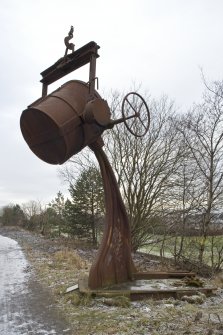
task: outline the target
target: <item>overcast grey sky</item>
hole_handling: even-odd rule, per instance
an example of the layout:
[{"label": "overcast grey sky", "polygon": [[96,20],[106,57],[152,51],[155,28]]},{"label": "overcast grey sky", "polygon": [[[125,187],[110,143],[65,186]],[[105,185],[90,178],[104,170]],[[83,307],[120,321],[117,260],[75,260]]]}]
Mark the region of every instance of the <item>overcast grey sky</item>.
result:
[{"label": "overcast grey sky", "polygon": [[[1,75],[0,88],[0,207],[9,203],[22,203],[30,200],[51,201],[59,190],[63,192],[67,189],[58,177],[58,166],[53,166],[39,160],[30,150],[21,135],[19,121],[21,113],[27,106],[41,95],[40,73],[64,55],[65,48],[63,41],[69,30],[70,26],[74,25],[74,41],[76,49],[92,40],[100,45],[100,57],[97,61],[97,74],[100,86],[99,93],[113,89],[128,91],[134,82],[142,84],[143,91],[148,90],[153,97],[158,97],[164,93],[176,102],[177,107],[184,113],[195,102],[200,100],[203,89],[200,70],[202,68],[208,80],[223,80],[223,0],[103,0],[87,0],[83,1],[69,0],[0,0],[0,30],[1,34],[0,71]],[[51,85],[50,90],[71,79],[80,79],[88,82],[88,66]]]}]

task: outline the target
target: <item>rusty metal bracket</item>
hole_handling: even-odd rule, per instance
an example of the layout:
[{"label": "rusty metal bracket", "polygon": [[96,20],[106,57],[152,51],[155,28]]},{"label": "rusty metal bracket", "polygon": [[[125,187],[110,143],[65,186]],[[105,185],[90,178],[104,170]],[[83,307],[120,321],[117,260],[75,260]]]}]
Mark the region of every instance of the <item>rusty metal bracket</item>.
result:
[{"label": "rusty metal bracket", "polygon": [[[93,78],[87,82],[87,84],[89,87],[89,101],[92,100],[92,96],[94,95],[95,85],[95,80],[97,84],[97,91],[99,88],[99,81],[98,77],[95,77]],[[93,87],[92,89],[92,85],[93,83]]]},{"label": "rusty metal bracket", "polygon": [[[47,94],[47,86],[68,74],[89,63],[90,63],[89,78],[89,82],[94,83],[96,76],[96,59],[99,57],[98,50],[100,47],[93,41],[88,43],[65,57],[60,58],[57,62],[42,72],[41,71],[42,79],[39,81],[43,84],[42,93],[42,97],[45,97]],[[94,92],[94,85],[90,85],[90,93]]]}]

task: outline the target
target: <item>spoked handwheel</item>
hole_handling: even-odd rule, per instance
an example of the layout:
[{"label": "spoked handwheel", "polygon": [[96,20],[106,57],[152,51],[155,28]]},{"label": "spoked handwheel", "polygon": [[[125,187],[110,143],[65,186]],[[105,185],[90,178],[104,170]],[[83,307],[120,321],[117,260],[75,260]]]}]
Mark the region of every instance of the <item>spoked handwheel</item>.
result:
[{"label": "spoked handwheel", "polygon": [[125,125],[130,132],[136,137],[140,137],[144,136],[147,132],[149,128],[150,122],[150,116],[149,109],[145,101],[142,97],[142,96],[135,92],[129,92],[124,98],[122,104],[122,115]]}]

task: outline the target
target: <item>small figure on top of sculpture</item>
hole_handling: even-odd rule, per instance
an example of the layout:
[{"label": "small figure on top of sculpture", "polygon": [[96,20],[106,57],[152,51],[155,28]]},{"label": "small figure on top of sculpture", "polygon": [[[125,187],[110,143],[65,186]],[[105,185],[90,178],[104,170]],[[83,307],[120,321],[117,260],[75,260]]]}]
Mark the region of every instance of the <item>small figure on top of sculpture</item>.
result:
[{"label": "small figure on top of sculpture", "polygon": [[71,43],[68,42],[73,38],[74,27],[72,25],[68,34],[69,35],[64,38],[64,42],[66,46],[66,48],[65,55],[63,56],[67,56],[68,50],[72,50],[73,53],[74,51],[75,44]]}]

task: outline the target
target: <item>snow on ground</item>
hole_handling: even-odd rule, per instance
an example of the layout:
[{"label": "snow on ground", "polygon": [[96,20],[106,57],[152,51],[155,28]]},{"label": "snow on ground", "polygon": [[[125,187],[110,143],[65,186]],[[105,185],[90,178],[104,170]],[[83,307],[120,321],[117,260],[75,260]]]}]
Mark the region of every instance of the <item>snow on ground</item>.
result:
[{"label": "snow on ground", "polygon": [[45,335],[56,334],[61,335],[67,326],[60,321],[58,321],[58,315],[56,315],[49,297],[38,285],[35,281],[33,273],[29,271],[29,264],[17,242],[7,237],[0,236],[0,335],[17,335],[38,334]]}]

